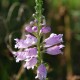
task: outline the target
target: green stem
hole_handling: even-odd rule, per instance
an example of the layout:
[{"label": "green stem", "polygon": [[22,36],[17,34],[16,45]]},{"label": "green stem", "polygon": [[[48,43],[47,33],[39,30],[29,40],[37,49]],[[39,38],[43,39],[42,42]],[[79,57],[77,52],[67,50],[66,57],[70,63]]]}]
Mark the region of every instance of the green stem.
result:
[{"label": "green stem", "polygon": [[42,62],[42,55],[40,47],[40,37],[41,37],[39,33],[41,28],[41,23],[42,11],[42,0],[35,0],[36,4],[35,9],[36,10],[35,17],[38,21],[37,24],[38,30],[37,35],[38,43],[37,41],[38,54],[39,64],[43,63]]}]

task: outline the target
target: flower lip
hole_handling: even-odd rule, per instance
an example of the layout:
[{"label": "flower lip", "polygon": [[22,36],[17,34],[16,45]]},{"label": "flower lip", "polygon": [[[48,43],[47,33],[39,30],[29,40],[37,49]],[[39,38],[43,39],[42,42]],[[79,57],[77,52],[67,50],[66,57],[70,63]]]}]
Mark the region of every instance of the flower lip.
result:
[{"label": "flower lip", "polygon": [[14,39],[16,42],[15,48],[26,48],[27,47],[25,41],[26,40],[20,39],[21,40],[17,39]]},{"label": "flower lip", "polygon": [[46,51],[47,54],[54,55],[62,54],[64,53],[60,50],[65,46],[61,44],[59,45],[58,45],[51,47],[47,48]]},{"label": "flower lip", "polygon": [[37,64],[37,60],[34,56],[33,58],[31,58],[27,61],[26,59],[26,62],[24,66],[25,67],[28,69],[32,68],[33,69],[35,68],[33,67]]},{"label": "flower lip", "polygon": [[29,34],[27,35],[26,36],[26,42],[27,42],[32,45],[36,44],[37,42],[37,38],[36,37]]},{"label": "flower lip", "polygon": [[44,46],[45,47],[49,47],[54,45],[59,44],[63,42],[62,38],[63,34],[59,34],[59,35],[52,33],[48,38],[43,41],[45,43]]},{"label": "flower lip", "polygon": [[37,49],[38,48],[35,47],[26,49],[25,50],[27,57],[37,57]]},{"label": "flower lip", "polygon": [[31,48],[28,48],[22,51],[14,52],[13,53],[14,57],[16,57],[16,62],[22,61],[25,60],[23,61],[28,61],[32,58],[34,57],[37,58],[37,48],[35,47]]},{"label": "flower lip", "polygon": [[26,52],[13,52],[14,56],[15,58],[16,56],[16,62],[22,61],[26,59]]}]

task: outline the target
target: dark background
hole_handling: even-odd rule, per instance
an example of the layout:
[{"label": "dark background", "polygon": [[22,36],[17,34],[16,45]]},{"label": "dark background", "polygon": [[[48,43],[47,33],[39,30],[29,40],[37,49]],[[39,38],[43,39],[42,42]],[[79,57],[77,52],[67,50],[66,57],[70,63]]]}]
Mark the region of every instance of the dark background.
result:
[{"label": "dark background", "polygon": [[[48,63],[49,64],[47,68],[48,70],[48,80],[80,80],[80,0],[43,0],[43,6],[44,10],[43,14],[46,18],[47,24],[48,25],[53,29],[50,31],[58,34],[59,33],[63,33],[64,35],[63,40],[64,38],[64,43],[65,47],[63,50],[63,55],[59,54],[61,55],[52,56],[47,54],[44,54],[44,61]],[[28,24],[32,19],[33,21],[32,15],[35,11],[34,6],[35,8],[35,0],[0,0],[0,80],[18,80],[16,77],[19,77],[19,80],[31,80],[35,80],[35,78],[34,78],[36,75],[35,71],[25,69],[23,73],[21,70],[23,69],[21,67],[22,63],[16,63],[14,58],[12,54],[11,55],[11,50],[15,50],[14,47],[15,44],[14,39],[16,38],[20,38],[23,33],[24,24]]]}]

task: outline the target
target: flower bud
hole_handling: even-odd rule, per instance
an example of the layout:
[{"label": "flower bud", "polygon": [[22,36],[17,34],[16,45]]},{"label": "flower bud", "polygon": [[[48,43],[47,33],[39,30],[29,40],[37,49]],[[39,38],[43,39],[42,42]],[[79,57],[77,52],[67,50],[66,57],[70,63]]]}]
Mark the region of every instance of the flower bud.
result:
[{"label": "flower bud", "polygon": [[37,72],[37,76],[34,78],[39,78],[41,80],[45,80],[47,75],[47,71],[45,66],[42,64],[38,67]]},{"label": "flower bud", "polygon": [[40,33],[45,33],[45,34],[51,31],[51,28],[49,27],[42,27],[42,30],[41,28]]},{"label": "flower bud", "polygon": [[31,26],[27,26],[25,29],[27,32],[32,33],[33,31],[32,32],[32,27]]},{"label": "flower bud", "polygon": [[37,26],[33,26],[32,29],[33,32],[37,32],[38,30]]}]

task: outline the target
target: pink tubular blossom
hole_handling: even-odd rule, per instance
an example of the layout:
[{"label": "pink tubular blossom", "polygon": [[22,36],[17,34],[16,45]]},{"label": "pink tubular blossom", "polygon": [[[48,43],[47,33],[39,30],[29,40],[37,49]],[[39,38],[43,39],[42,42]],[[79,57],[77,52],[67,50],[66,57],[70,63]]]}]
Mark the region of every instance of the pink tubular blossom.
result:
[{"label": "pink tubular blossom", "polygon": [[49,27],[42,27],[40,31],[40,33],[49,33],[51,30],[51,28]]},{"label": "pink tubular blossom", "polygon": [[16,43],[15,48],[27,48],[31,46],[36,44],[37,42],[37,38],[29,34],[27,36],[26,34],[26,39],[23,40],[23,39],[18,40],[20,39],[15,39]]},{"label": "pink tubular blossom", "polygon": [[26,43],[31,44],[29,45],[33,45],[37,43],[37,38],[29,34],[27,35],[26,36]]},{"label": "pink tubular blossom", "polygon": [[37,32],[38,31],[38,27],[37,26],[33,26],[32,29],[33,32]]},{"label": "pink tubular blossom", "polygon": [[62,38],[63,34],[59,34],[59,35],[52,33],[48,38],[44,40],[45,44],[44,47],[49,47],[53,45],[59,44],[59,43],[63,42]]},{"label": "pink tubular blossom", "polygon": [[27,59],[29,57],[37,57],[37,49],[38,48],[35,47],[31,48],[25,49]]},{"label": "pink tubular blossom", "polygon": [[13,52],[13,53],[16,58],[16,62],[18,62],[26,59],[26,52]]},{"label": "pink tubular blossom", "polygon": [[34,78],[40,78],[38,79],[43,80],[44,79],[45,80],[47,75],[47,71],[45,66],[42,64],[38,67],[37,72],[37,76]]},{"label": "pink tubular blossom", "polygon": [[27,26],[25,29],[27,32],[32,33],[33,31],[32,32],[32,27],[31,26]]},{"label": "pink tubular blossom", "polygon": [[23,51],[13,52],[13,53],[16,58],[16,62],[18,62],[23,60],[27,60],[33,57],[37,57],[37,48],[35,47],[33,48],[29,48]]},{"label": "pink tubular blossom", "polygon": [[25,68],[30,69],[30,68],[34,69],[34,67],[37,63],[37,60],[34,56],[32,59],[31,57],[28,61],[27,59],[26,62],[24,66]]},{"label": "pink tubular blossom", "polygon": [[64,53],[60,50],[65,46],[63,45],[58,45],[60,46],[57,45],[46,49],[46,53],[50,54],[51,55],[56,55],[62,53],[60,54]]},{"label": "pink tubular blossom", "polygon": [[18,40],[20,39],[13,39],[16,41],[15,48],[26,48],[27,46],[26,41],[22,39]]}]

